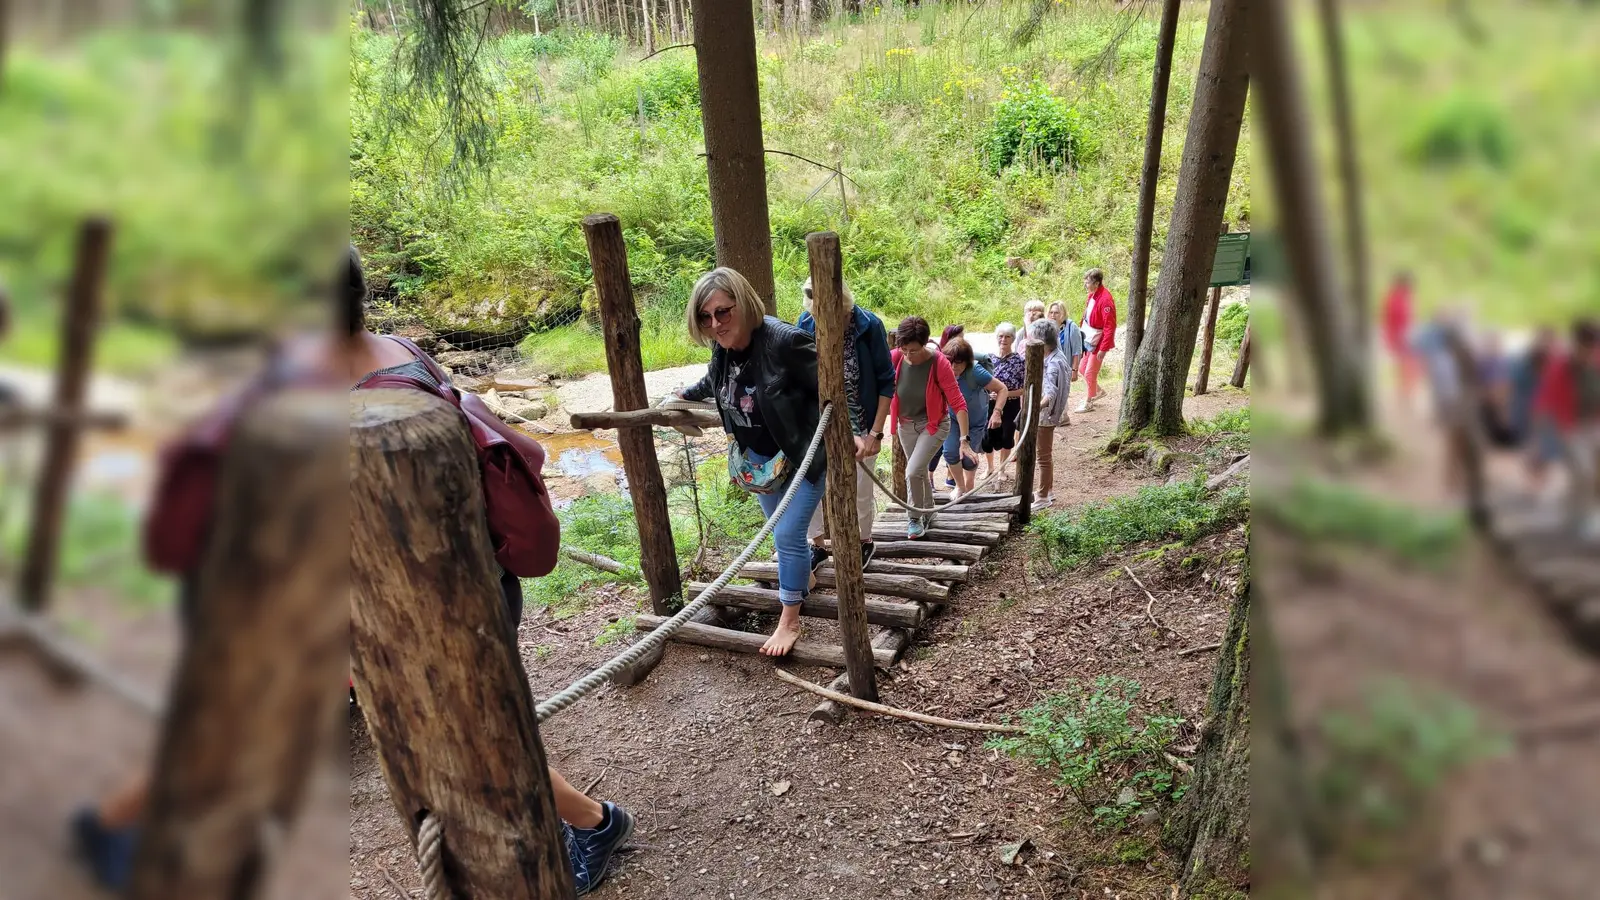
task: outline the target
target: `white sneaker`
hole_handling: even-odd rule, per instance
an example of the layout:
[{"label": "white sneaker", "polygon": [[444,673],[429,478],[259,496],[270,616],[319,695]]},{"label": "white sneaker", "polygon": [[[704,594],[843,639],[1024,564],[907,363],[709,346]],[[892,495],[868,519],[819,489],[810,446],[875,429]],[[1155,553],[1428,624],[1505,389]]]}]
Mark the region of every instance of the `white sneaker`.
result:
[{"label": "white sneaker", "polygon": [[1091,411],[1092,401],[1086,398],[1074,411],[1075,412],[1081,414]]}]

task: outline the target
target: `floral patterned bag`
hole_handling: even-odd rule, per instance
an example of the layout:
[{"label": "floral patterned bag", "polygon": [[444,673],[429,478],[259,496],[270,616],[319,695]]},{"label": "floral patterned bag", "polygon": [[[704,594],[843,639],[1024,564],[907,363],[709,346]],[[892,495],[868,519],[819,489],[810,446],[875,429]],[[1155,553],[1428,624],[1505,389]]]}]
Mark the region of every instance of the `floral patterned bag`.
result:
[{"label": "floral patterned bag", "polygon": [[746,456],[734,437],[729,436],[727,454],[729,477],[735,485],[752,494],[771,494],[777,492],[787,481],[790,475],[791,465],[781,449],[777,455],[762,463],[753,462]]}]

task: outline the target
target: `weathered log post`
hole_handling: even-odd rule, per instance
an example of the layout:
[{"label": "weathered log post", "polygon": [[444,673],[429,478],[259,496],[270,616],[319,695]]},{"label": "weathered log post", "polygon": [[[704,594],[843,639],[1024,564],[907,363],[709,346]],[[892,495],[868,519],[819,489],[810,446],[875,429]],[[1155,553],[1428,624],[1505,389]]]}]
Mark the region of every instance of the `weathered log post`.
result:
[{"label": "weathered log post", "polygon": [[1238,358],[1230,383],[1233,387],[1243,389],[1250,365],[1251,353],[1251,329],[1248,323],[1240,347]]},{"label": "weathered log post", "polygon": [[893,495],[901,501],[907,501],[907,483],[906,479],[907,457],[903,446],[899,439],[898,433],[891,435],[892,471],[892,480],[891,484]]},{"label": "weathered log post", "polygon": [[59,417],[49,427],[41,472],[35,491],[31,531],[18,584],[19,601],[24,610],[39,611],[47,605],[58,557],[72,470],[76,460],[81,424],[92,364],[92,348],[101,315],[112,228],[107,220],[96,218],[84,222],[79,235],[73,273],[62,317],[61,346],[53,406]]},{"label": "weathered log post", "polygon": [[[1027,345],[1025,364],[1025,385],[1028,395],[1020,415],[1031,424],[1021,446],[1017,448],[1018,526],[1026,526],[1031,520],[1036,474],[1037,446],[1040,421],[1045,348],[1042,343],[1034,342]],[[1027,412],[1030,408],[1033,412],[1030,420]]]},{"label": "weathered log post", "polygon": [[260,896],[273,866],[273,835],[283,832],[296,816],[315,763],[326,759],[342,723],[340,676],[345,673],[349,650],[347,471],[347,405],[345,396],[295,390],[267,399],[243,419],[224,463],[213,530],[195,587],[191,636],[179,665],[161,737],[148,821],[142,833],[128,897],[134,900],[238,900]]},{"label": "weathered log post", "polygon": [[1194,387],[1194,396],[1202,396],[1208,391],[1209,375],[1212,362],[1215,336],[1221,297],[1221,287],[1213,287],[1210,294],[1208,310],[1204,322],[1201,357]]},{"label": "weathered log post", "polygon": [[[618,218],[610,213],[587,216],[582,222],[599,299],[615,412],[647,409],[648,405],[640,345],[640,325],[631,284],[626,247]],[[682,585],[673,541],[666,489],[655,448],[652,430],[645,427],[621,427],[618,436],[641,542],[640,568],[650,591],[653,612],[658,615],[670,615],[669,602],[681,597]]]},{"label": "weathered log post", "polygon": [[833,405],[833,414],[826,427],[824,441],[827,463],[825,498],[826,523],[832,541],[839,623],[851,694],[860,699],[876,701],[877,693],[873,654],[868,634],[859,525],[856,515],[856,450],[847,402],[844,367],[846,332],[851,305],[844,295],[838,234],[831,232],[809,234],[807,244],[814,295],[812,312],[816,323],[818,388],[820,403]]},{"label": "weathered log post", "polygon": [[358,697],[394,803],[415,843],[427,818],[442,826],[444,877],[455,897],[468,900],[564,900],[574,895],[531,696],[500,589],[487,528],[476,456],[460,413],[442,400],[417,391],[372,390],[353,393],[350,402],[351,635]]}]

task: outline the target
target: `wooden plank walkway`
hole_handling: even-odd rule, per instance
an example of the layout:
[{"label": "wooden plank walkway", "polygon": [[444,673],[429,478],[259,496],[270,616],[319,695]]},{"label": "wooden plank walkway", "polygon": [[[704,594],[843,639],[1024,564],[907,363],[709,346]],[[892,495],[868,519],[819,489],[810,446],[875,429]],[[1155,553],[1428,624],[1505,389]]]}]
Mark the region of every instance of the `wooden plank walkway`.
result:
[{"label": "wooden plank walkway", "polygon": [[[892,665],[909,646],[916,629],[951,601],[952,588],[968,581],[971,567],[1009,536],[1016,524],[1018,509],[1017,495],[984,494],[937,515],[925,539],[905,540],[905,512],[895,505],[880,514],[873,530],[876,552],[863,575],[868,623],[880,627],[872,641],[875,665],[882,667]],[[775,587],[778,572],[776,561],[747,562],[734,581],[712,600],[712,604],[736,615],[742,611],[778,612],[781,607]],[[695,623],[672,636],[674,641],[742,653],[757,653],[768,636],[713,624]],[[800,609],[803,617],[838,619],[838,597],[824,591],[837,587],[833,565],[827,562],[817,570],[817,585]],[[787,658],[797,663],[843,667],[843,648],[802,639]],[[639,616],[635,628],[646,632],[665,620],[657,616]],[[685,584],[686,596],[693,597],[710,585],[692,582]],[[948,505],[948,496],[936,495],[937,505]]]}]

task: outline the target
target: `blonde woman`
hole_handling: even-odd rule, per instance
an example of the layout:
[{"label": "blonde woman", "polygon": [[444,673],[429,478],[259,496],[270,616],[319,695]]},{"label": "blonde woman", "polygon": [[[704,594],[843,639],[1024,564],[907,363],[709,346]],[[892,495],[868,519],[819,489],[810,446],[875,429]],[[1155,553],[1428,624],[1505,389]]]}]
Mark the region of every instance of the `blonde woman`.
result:
[{"label": "blonde woman", "polygon": [[720,267],[703,276],[694,287],[685,313],[689,338],[713,351],[706,377],[677,393],[684,400],[715,399],[724,431],[729,436],[728,460],[730,480],[754,496],[769,519],[795,478],[802,480],[772,535],[778,559],[779,598],[782,606],[779,624],[760,652],[773,657],[789,654],[800,634],[800,607],[813,584],[813,561],[806,532],[824,492],[826,464],[820,447],[808,471],[797,471],[819,422],[815,339],[801,330],[765,313],[759,297],[745,278],[731,268]]}]

